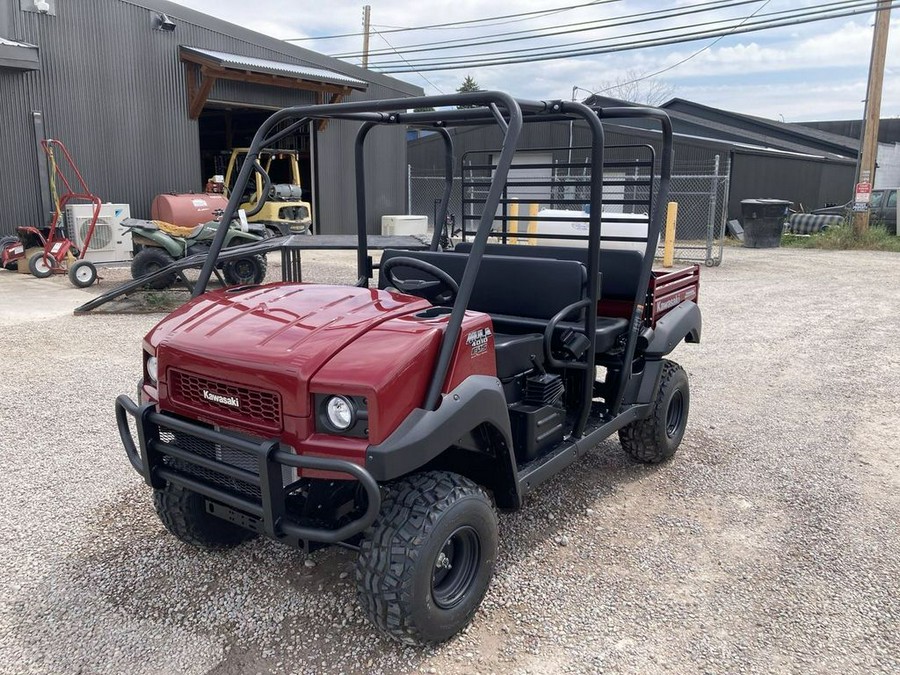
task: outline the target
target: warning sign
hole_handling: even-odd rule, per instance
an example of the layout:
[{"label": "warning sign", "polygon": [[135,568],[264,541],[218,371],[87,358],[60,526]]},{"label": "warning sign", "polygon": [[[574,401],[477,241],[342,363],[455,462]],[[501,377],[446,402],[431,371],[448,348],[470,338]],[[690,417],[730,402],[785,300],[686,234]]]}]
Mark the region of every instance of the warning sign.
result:
[{"label": "warning sign", "polygon": [[871,183],[864,181],[856,184],[854,201],[857,203],[867,203],[870,201],[871,191]]}]

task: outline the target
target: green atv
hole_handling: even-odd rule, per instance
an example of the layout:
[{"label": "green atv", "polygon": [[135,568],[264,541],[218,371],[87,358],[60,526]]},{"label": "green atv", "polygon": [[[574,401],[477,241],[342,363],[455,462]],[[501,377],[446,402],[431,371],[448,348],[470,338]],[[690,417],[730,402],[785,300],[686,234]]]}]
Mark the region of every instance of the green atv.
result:
[{"label": "green atv", "polygon": [[[134,255],[131,266],[131,275],[135,280],[156,272],[184,257],[208,252],[220,223],[215,221],[192,227],[182,227],[163,222],[137,219],[125,219],[122,224],[131,231],[134,244],[141,247]],[[248,285],[261,283],[266,275],[267,263],[264,255],[256,254],[224,262],[219,266],[228,285]],[[232,247],[259,242],[263,237],[243,230],[234,222],[226,233],[224,247]],[[149,281],[147,287],[158,290],[169,287],[176,280],[177,272]]]}]

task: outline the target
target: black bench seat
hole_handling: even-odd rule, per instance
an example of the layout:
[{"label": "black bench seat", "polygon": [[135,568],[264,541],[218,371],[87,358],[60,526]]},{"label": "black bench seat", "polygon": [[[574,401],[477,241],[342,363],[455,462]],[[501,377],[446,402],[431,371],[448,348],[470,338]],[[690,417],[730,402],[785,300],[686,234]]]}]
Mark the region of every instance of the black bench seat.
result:
[{"label": "black bench seat", "polygon": [[[623,318],[598,317],[595,335],[595,352],[607,352],[615,345],[617,338],[626,331],[628,326],[627,320]],[[547,325],[547,321],[524,317],[493,314],[491,316],[496,330],[505,333],[519,333],[531,331],[543,331]],[[562,321],[557,324],[557,334],[571,329],[577,332],[584,332],[584,322]]]},{"label": "black bench seat", "polygon": [[[518,255],[483,255],[476,283],[468,307],[491,315],[495,332],[503,335],[528,337],[528,347],[521,347],[523,354],[530,349],[534,350],[535,335],[542,335],[550,320],[563,309],[584,299],[586,290],[586,267],[581,261]],[[382,256],[382,264],[394,257],[410,257],[432,264],[446,272],[459,283],[469,257],[467,253],[399,250],[387,249]],[[627,320],[620,318],[598,317],[594,343],[596,352],[607,352],[627,328]],[[574,312],[558,325],[557,335],[569,329],[584,331],[583,313]],[[425,279],[427,274],[401,265],[395,269],[400,279]],[[501,340],[500,350],[519,350],[520,344]],[[388,286],[387,280],[380,274],[379,287],[383,289]],[[517,363],[523,359],[515,358],[510,361]]]}]

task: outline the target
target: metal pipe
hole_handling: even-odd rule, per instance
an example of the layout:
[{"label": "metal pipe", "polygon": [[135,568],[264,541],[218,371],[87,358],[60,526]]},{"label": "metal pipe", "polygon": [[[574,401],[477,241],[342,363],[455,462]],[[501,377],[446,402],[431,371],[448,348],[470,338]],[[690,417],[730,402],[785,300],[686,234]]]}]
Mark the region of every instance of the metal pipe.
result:
[{"label": "metal pipe", "polygon": [[442,137],[444,141],[445,151],[445,184],[439,208],[435,216],[434,230],[430,247],[430,251],[437,251],[439,247],[441,235],[444,225],[446,221],[453,184],[453,171],[454,167],[453,144],[452,137],[447,129],[439,127],[438,132]]},{"label": "metal pipe", "polygon": [[[474,103],[495,103],[504,107],[509,115],[509,119],[492,184],[485,202],[477,232],[472,245],[460,285],[440,347],[433,376],[428,388],[424,406],[426,410],[435,410],[439,402],[444,381],[448,371],[452,354],[460,335],[462,320],[473,291],[478,271],[486,246],[494,216],[512,162],[523,123],[523,116],[518,104],[511,96],[498,92],[472,92],[481,96],[471,96]],[[438,103],[446,105],[446,99]]]},{"label": "metal pipe", "polygon": [[366,210],[365,170],[364,161],[364,148],[365,140],[369,133],[376,125],[372,122],[366,122],[358,130],[355,142],[356,203],[357,219],[357,233],[358,237],[357,250],[357,262],[358,278],[369,279],[370,273],[368,262],[367,230],[366,219],[367,215]]},{"label": "metal pipe", "polygon": [[585,120],[591,134],[590,158],[591,174],[591,204],[589,220],[587,287],[586,295],[590,302],[586,315],[585,333],[591,344],[587,352],[579,413],[571,434],[574,439],[582,436],[591,411],[595,376],[596,352],[597,307],[600,297],[600,246],[601,242],[603,185],[603,167],[605,143],[605,136],[603,126],[597,116],[591,108],[579,102],[559,102],[557,110],[574,114]]},{"label": "metal pipe", "polygon": [[664,111],[651,108],[600,108],[595,111],[599,118],[655,118],[660,122],[662,133],[662,149],[660,163],[660,179],[656,202],[648,224],[647,241],[628,331],[622,371],[613,404],[608,411],[615,416],[620,411],[628,381],[632,375],[632,363],[643,319],[647,289],[649,284],[656,245],[661,231],[664,206],[668,201],[673,155],[673,137],[671,120]]}]

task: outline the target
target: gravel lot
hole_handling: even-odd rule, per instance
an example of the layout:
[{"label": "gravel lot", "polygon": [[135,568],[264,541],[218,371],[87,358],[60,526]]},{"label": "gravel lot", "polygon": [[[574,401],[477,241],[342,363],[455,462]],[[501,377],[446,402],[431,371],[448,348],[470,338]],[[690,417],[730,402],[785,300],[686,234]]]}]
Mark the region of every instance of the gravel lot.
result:
[{"label": "gravel lot", "polygon": [[[900,255],[874,253],[728,249],[723,267],[702,270],[703,344],[682,346],[675,355],[692,377],[691,421],[681,451],[668,465],[652,468],[631,464],[612,439],[544,487],[522,512],[501,516],[502,554],[490,593],[467,633],[436,650],[405,649],[375,635],[355,605],[351,553],[332,549],[311,556],[259,540],[222,555],[193,551],[165,534],[153,512],[148,490],[126,462],[115,429],[111,403],[117,393],[132,392],[139,374],[139,339],[160,315],[90,315],[38,313],[12,291],[55,283],[61,298],[88,298],[64,279],[21,280],[1,271],[0,451],[0,671],[7,673],[351,673],[842,672],[900,672],[900,441],[897,384],[900,380]],[[304,258],[307,279],[350,278],[343,254],[310,254]]]}]

